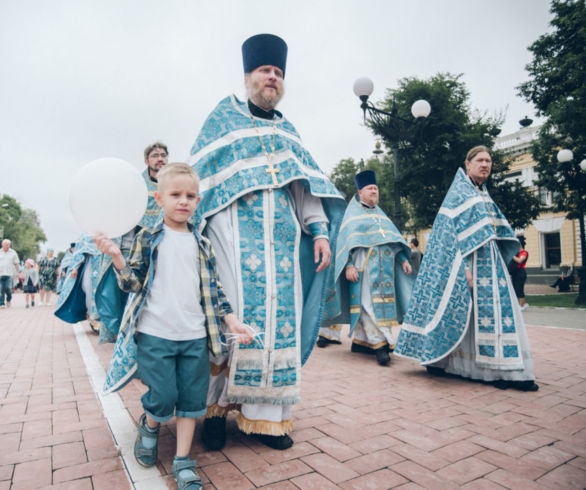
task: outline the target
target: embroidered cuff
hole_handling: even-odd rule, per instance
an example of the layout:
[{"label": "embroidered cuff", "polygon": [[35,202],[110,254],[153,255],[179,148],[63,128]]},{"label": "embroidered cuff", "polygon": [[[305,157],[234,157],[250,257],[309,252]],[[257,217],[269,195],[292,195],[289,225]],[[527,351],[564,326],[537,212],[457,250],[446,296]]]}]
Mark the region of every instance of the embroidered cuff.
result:
[{"label": "embroidered cuff", "polygon": [[401,264],[408,260],[406,255],[405,255],[404,251],[402,251],[397,254],[397,258]]},{"label": "embroidered cuff", "polygon": [[329,239],[328,226],[326,222],[316,222],[308,225],[309,231],[314,241],[321,238]]}]

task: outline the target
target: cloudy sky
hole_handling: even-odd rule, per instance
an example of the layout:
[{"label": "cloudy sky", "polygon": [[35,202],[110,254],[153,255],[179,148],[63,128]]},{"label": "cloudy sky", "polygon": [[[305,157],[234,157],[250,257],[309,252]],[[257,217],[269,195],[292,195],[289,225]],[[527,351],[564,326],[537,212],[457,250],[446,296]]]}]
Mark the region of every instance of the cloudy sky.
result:
[{"label": "cloudy sky", "polygon": [[279,108],[295,124],[310,151],[327,173],[343,158],[369,157],[374,147],[374,138],[362,124],[362,112],[351,88],[355,79],[366,75],[374,81],[373,101],[383,98],[385,88],[396,87],[398,79],[410,76],[427,78],[439,72],[461,73],[471,95],[471,106],[490,115],[505,111],[506,119],[502,135],[515,131],[522,116],[534,116],[534,109],[517,96],[515,87],[526,79],[524,67],[532,58],[526,48],[549,28],[549,3],[545,0],[217,0],[213,1],[193,0],[21,0],[0,2],[0,159],[0,192],[16,197],[24,207],[36,209],[49,241],[42,246],[63,250],[81,231],[71,216],[68,201],[70,181],[83,165],[97,158],[113,156],[126,160],[142,171],[144,167],[142,152],[147,144],[159,138],[169,145],[170,161],[184,161],[206,116],[221,98],[231,93],[243,96],[243,78],[240,46],[247,37],[264,31],[281,35],[289,45],[285,96]]}]

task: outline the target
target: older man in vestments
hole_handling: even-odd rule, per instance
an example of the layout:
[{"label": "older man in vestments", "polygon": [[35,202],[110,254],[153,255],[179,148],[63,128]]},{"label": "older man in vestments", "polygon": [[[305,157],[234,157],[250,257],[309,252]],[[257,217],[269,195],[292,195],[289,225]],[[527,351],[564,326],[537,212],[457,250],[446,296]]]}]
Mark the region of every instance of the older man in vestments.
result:
[{"label": "older man in vestments", "polygon": [[533,372],[533,364],[524,321],[507,269],[507,264],[519,249],[519,243],[507,220],[490,197],[484,184],[490,175],[492,163],[490,150],[482,145],[469,150],[465,161],[466,173],[459,169],[435,220],[416,282],[410,304],[396,347],[396,354],[418,360],[433,374],[441,375],[446,373],[493,384],[500,389],[513,388],[525,391],[534,391],[538,389]]},{"label": "older man in vestments", "polygon": [[204,424],[203,441],[209,449],[221,449],[225,440],[225,418],[230,408],[239,408],[238,429],[275,449],[285,449],[291,446],[292,406],[300,401],[301,366],[307,359],[316,340],[325,291],[330,252],[344,209],[344,200],[303,145],[294,127],[275,107],[283,95],[287,45],[280,37],[261,33],[245,41],[242,50],[248,101],[242,101],[232,95],[222,100],[207,119],[192,149],[190,161],[201,178],[201,200],[196,217],[199,227],[211,241],[216,253],[220,281],[237,315],[256,332],[256,342],[243,348],[235,344],[228,355],[211,359],[211,376],[208,400],[208,415]]},{"label": "older man in vestments", "polygon": [[358,192],[350,201],[346,210],[337,241],[334,270],[337,294],[330,295],[327,311],[331,314],[320,330],[317,346],[322,348],[331,343],[339,343],[340,333],[339,323],[351,323],[349,336],[353,336],[351,351],[376,355],[377,362],[384,367],[390,363],[390,351],[394,346],[392,327],[400,324],[408,305],[412,288],[412,284],[409,246],[395,226],[378,205],[379,193],[375,172],[366,170],[354,176]]}]

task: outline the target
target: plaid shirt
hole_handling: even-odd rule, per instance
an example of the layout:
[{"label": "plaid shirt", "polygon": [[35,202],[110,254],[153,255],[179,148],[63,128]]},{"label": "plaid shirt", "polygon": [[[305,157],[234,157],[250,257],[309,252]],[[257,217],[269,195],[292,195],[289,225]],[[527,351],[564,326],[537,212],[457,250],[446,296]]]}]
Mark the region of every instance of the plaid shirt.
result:
[{"label": "plaid shirt", "polygon": [[[150,290],[156,271],[158,248],[164,234],[162,220],[152,228],[143,228],[136,236],[133,242],[125,268],[119,271],[115,269],[120,287],[124,291],[137,293],[131,296],[130,304],[126,309],[122,323],[120,328],[128,332],[134,332],[136,322]],[[220,282],[217,277],[216,263],[211,244],[208,240],[200,235],[190,226],[198,244],[200,264],[200,291],[201,305],[204,313],[207,333],[208,347],[211,353],[216,356],[222,353],[222,347],[220,341],[220,319],[233,311],[226,297]]]}]

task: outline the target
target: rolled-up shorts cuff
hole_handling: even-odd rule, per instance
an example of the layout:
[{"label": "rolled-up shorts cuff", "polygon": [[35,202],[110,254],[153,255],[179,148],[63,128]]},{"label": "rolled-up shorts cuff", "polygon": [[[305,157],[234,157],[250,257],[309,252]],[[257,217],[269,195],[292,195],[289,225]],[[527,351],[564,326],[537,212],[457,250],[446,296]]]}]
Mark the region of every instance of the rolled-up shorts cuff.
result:
[{"label": "rolled-up shorts cuff", "polygon": [[200,410],[194,411],[188,411],[178,410],[176,411],[176,415],[177,417],[188,418],[193,418],[193,419],[202,417],[206,415],[207,411],[207,407],[205,408]]},{"label": "rolled-up shorts cuff", "polygon": [[154,420],[159,423],[163,423],[169,420],[173,417],[173,413],[167,416],[157,416],[153,414],[149,411],[145,409],[146,410],[144,410],[147,415]]}]

